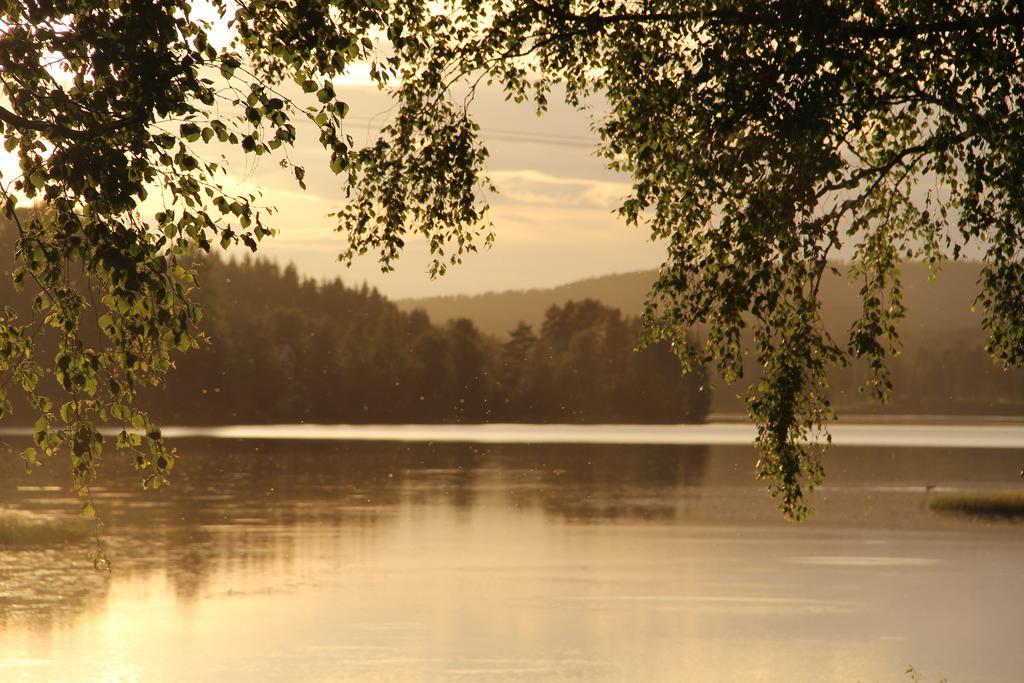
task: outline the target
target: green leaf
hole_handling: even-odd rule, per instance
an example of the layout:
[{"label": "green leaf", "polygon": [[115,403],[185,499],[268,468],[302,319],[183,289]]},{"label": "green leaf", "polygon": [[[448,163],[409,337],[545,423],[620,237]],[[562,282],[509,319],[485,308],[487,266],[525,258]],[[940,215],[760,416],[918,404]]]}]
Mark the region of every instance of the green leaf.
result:
[{"label": "green leaf", "polygon": [[13,285],[16,291],[22,291],[24,287],[24,284],[27,273],[26,267],[20,266],[13,271],[12,275]]},{"label": "green leaf", "polygon": [[21,457],[25,462],[29,464],[33,464],[37,462],[38,454],[38,450],[34,447],[28,447],[21,452]]}]

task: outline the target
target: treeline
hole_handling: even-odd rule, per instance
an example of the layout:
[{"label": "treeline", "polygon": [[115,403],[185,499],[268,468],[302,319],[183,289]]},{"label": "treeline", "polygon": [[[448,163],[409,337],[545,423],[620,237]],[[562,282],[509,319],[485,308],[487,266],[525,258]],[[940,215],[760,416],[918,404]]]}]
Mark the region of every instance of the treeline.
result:
[{"label": "treeline", "polygon": [[301,278],[293,266],[283,268],[263,259],[225,261],[211,256],[199,263],[199,299],[204,311],[203,327],[212,342],[179,357],[165,387],[143,394],[144,404],[166,424],[300,422],[667,422],[700,421],[707,413],[710,391],[702,391],[700,373],[682,377],[675,356],[664,346],[635,352],[638,322],[592,300],[550,307],[539,329],[520,324],[506,340],[482,335],[473,323],[461,318],[436,327],[422,311],[403,312],[373,289],[348,287],[339,280],[323,283]]},{"label": "treeline", "polygon": [[[861,389],[870,373],[863,362],[830,370],[830,398],[842,417],[856,413],[946,415],[991,415],[1018,416],[1024,413],[1024,368],[1003,369],[984,352],[987,336],[982,326],[983,311],[975,307],[982,264],[970,261],[945,262],[936,278],[926,264],[913,262],[902,263],[903,299],[910,313],[898,326],[902,353],[888,360],[894,388],[888,404],[869,401]],[[628,313],[641,310],[644,297],[656,275],[652,270],[588,279],[553,288],[400,301],[396,304],[405,310],[420,306],[439,322],[455,316],[469,316],[483,331],[507,329],[518,319],[536,323],[546,306],[574,299],[591,298]],[[858,285],[849,281],[847,266],[837,262],[838,275],[827,273],[821,284],[823,322],[835,339],[842,343],[861,310]],[[741,413],[746,410],[742,395],[747,385],[756,381],[760,371],[755,354],[746,356],[743,381],[727,386],[712,370],[708,381],[714,388],[711,413]],[[743,341],[749,349],[754,341],[748,337]],[[697,329],[697,335],[706,335],[706,330]]]},{"label": "treeline", "polygon": [[[702,390],[702,372],[682,377],[676,357],[664,346],[635,351],[639,322],[593,300],[551,306],[537,328],[522,324],[504,338],[482,334],[474,323],[462,318],[435,325],[422,310],[403,311],[372,288],[347,286],[338,279],[323,283],[301,277],[293,265],[283,268],[261,257],[227,261],[214,255],[196,260],[199,285],[195,293],[204,313],[201,329],[207,340],[197,349],[175,356],[175,365],[161,387],[140,389],[140,403],[164,424],[436,422],[668,422],[701,421],[707,413],[711,392]],[[0,305],[11,305],[21,318],[32,316],[32,287],[17,293],[12,282],[17,230],[0,219]],[[15,411],[4,420],[6,424],[32,424],[38,416],[12,391]],[[39,363],[51,362],[57,346],[49,331],[36,339]],[[83,334],[92,336],[91,311],[83,312]],[[55,391],[53,381],[42,385]]]},{"label": "treeline", "polygon": [[984,338],[973,330],[969,332],[951,332],[936,336],[933,346],[907,349],[890,364],[894,388],[888,402],[883,405],[867,400],[861,388],[868,371],[861,363],[836,372],[832,380],[832,399],[838,410],[851,413],[989,416],[1007,416],[1018,417],[1024,413],[1024,368],[1003,368],[984,351]]}]

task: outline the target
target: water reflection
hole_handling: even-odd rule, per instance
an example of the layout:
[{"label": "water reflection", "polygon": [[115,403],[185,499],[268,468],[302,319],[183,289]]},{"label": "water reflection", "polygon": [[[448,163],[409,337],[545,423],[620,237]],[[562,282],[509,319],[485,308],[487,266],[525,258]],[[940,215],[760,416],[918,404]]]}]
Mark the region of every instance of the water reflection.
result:
[{"label": "water reflection", "polygon": [[[578,522],[621,519],[652,520],[674,518],[694,494],[676,490],[699,487],[709,458],[707,447],[654,446],[624,448],[615,446],[416,444],[202,440],[178,441],[180,456],[171,487],[142,492],[138,473],[112,457],[103,466],[101,484],[93,488],[102,519],[100,535],[119,576],[166,573],[168,586],[178,601],[200,599],[207,577],[220,572],[270,573],[295,559],[297,540],[313,527],[325,553],[340,553],[337,544],[351,539],[330,530],[355,528],[363,539],[369,539],[396,520],[402,507],[417,515],[430,508],[447,507],[465,515],[480,503],[523,511],[534,507],[560,519]],[[0,564],[0,620],[14,613],[35,612],[41,614],[82,612],[108,585],[85,568],[89,542],[63,548],[3,554]],[[0,505],[64,516],[77,509],[77,501],[68,495],[64,463],[55,460],[29,475],[16,457],[20,444],[14,444],[0,462]]]},{"label": "water reflection", "polygon": [[[448,505],[469,510],[483,497],[509,496],[511,506],[540,505],[554,514],[576,517],[616,518],[620,507],[633,508],[640,519],[656,513],[680,490],[700,487],[707,471],[708,447],[698,446],[616,446],[516,445],[478,446],[458,444],[413,445],[409,444],[257,441],[236,442],[189,440],[178,443],[180,462],[170,487],[145,493],[139,489],[139,474],[112,459],[103,466],[102,485],[93,487],[109,534],[173,529],[177,541],[203,543],[203,530],[226,524],[236,527],[289,526],[300,524],[372,526],[389,520],[396,506]],[[0,494],[3,504],[40,511],[61,512],[70,508],[62,462],[53,462],[28,476],[11,454],[0,461],[5,485]]]},{"label": "water reflection", "polygon": [[548,514],[576,522],[600,522],[614,520],[641,520],[672,519],[686,512],[706,474],[709,449],[705,446],[676,447],[670,446],[629,447],[598,445],[568,449],[563,445],[542,445],[517,453],[513,446],[494,454],[495,460],[513,466],[504,480],[509,501],[515,508],[538,506]]},{"label": "water reflection", "polygon": [[[398,520],[404,509],[413,516],[441,506],[468,516],[480,505],[521,513],[537,509],[550,519],[569,523],[646,522],[689,522],[707,524],[779,524],[778,513],[751,476],[754,455],[750,448],[731,446],[506,445],[183,439],[176,444],[181,455],[170,487],[143,492],[136,472],[113,456],[105,464],[94,496],[102,514],[101,536],[120,574],[164,572],[177,599],[199,598],[206,577],[217,571],[264,571],[294,558],[296,540],[309,528],[322,529],[318,541],[329,545],[343,538],[331,529],[355,529],[368,540]],[[943,524],[925,512],[920,462],[927,460],[929,477],[956,485],[966,479],[997,480],[1018,465],[1016,453],[991,451],[967,464],[959,452],[945,453],[933,449],[835,450],[827,485],[815,499],[822,511],[809,525],[837,520],[872,525]],[[4,555],[0,571],[7,598],[0,602],[0,616],[13,609],[45,611],[57,603],[65,610],[78,592],[94,592],[106,586],[102,581],[73,582],[73,591],[62,585],[66,573],[78,574],[87,542],[66,549]],[[29,476],[15,454],[22,446],[14,444],[0,462],[0,505],[59,515],[73,514],[78,502],[69,496],[64,462],[53,460]],[[882,497],[865,506],[865,493],[888,488],[918,502],[894,506]],[[50,587],[27,592],[20,588],[31,580]],[[69,598],[54,602],[31,595],[61,595]],[[892,481],[915,483],[893,487]],[[39,571],[40,566],[63,568]],[[22,601],[11,595],[30,595]]]},{"label": "water reflection", "polygon": [[[885,610],[912,597],[908,611],[934,609],[933,580],[957,594],[947,600],[1000,606],[1019,581],[1001,572],[1019,565],[1021,527],[937,518],[926,510],[926,483],[942,488],[1015,485],[1022,454],[1008,450],[972,453],[931,449],[836,449],[828,460],[829,482],[814,498],[820,512],[799,528],[785,524],[752,475],[754,452],[742,446],[508,445],[182,439],[172,487],[144,493],[137,472],[110,456],[95,495],[104,523],[101,534],[115,568],[112,576],[92,572],[86,543],[18,551],[0,549],[0,629],[19,645],[17,661],[70,656],[80,648],[107,648],[112,634],[148,633],[156,613],[177,639],[181,630],[225,638],[215,625],[243,620],[254,631],[272,614],[295,631],[276,635],[288,654],[279,679],[294,677],[300,652],[313,680],[346,665],[344,680],[362,680],[398,670],[390,679],[598,679],[675,680],[686,670],[697,680],[731,679],[667,652],[717,651],[716,639],[736,639],[757,654],[746,673],[761,671],[774,651],[764,632],[846,648],[882,634],[898,644],[932,622],[891,621]],[[10,453],[0,456],[0,505],[57,515],[74,513],[78,502],[68,495],[66,463],[54,460],[29,476],[15,454],[24,446],[12,442]],[[229,678],[222,652],[197,672],[209,680]],[[155,661],[172,654],[146,643],[139,650]],[[270,645],[254,639],[247,647],[256,662]],[[632,669],[652,652],[658,653],[639,678]],[[1001,615],[991,622],[1008,634],[1013,616]],[[928,652],[940,658],[943,640],[937,636]],[[32,680],[49,680],[48,660]],[[905,667],[906,650],[888,652]],[[0,642],[0,667],[10,653]],[[870,678],[854,667],[849,678]]]}]

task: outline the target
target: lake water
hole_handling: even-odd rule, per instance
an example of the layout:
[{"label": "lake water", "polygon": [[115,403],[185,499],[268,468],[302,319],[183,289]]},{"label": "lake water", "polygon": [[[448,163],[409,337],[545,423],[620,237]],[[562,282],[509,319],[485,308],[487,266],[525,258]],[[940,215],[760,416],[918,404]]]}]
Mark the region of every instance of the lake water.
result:
[{"label": "lake water", "polygon": [[[598,443],[568,443],[585,437],[547,428],[494,437],[495,428],[466,428],[440,436],[383,428],[381,434],[310,433],[313,428],[265,428],[251,432],[176,433],[180,458],[171,487],[144,493],[133,471],[108,455],[96,496],[112,574],[94,572],[88,558],[92,543],[0,551],[0,681],[907,681],[906,666],[951,683],[1019,681],[1024,677],[1024,524],[939,518],[927,508],[928,498],[944,490],[1022,489],[1024,434],[999,426],[917,428],[919,447],[904,429],[889,425],[862,430],[828,453],[826,483],[812,498],[816,513],[799,526],[785,523],[752,473],[755,456],[745,437],[710,438],[743,426],[712,427],[706,444],[636,436],[649,428],[604,428]],[[0,505],[60,516],[75,513],[62,461],[27,476],[17,456],[23,438],[7,436],[11,452],[0,454]]]}]

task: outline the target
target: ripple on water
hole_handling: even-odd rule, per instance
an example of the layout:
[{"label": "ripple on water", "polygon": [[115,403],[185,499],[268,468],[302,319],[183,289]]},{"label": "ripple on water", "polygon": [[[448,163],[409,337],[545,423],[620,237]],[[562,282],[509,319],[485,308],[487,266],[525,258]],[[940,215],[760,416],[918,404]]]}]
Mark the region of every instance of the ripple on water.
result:
[{"label": "ripple on water", "polygon": [[847,567],[868,567],[872,568],[887,567],[920,567],[938,565],[940,560],[933,558],[878,556],[806,556],[793,558],[790,561],[797,564],[820,566]]}]

